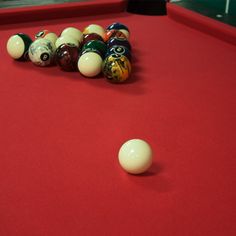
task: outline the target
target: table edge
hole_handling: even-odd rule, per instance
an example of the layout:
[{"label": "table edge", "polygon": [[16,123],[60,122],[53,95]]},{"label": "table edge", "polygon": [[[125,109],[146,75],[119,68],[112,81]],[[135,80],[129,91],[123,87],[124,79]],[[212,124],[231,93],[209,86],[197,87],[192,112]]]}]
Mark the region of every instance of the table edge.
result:
[{"label": "table edge", "polygon": [[42,6],[33,6],[14,8],[1,9],[0,14],[0,26],[2,25],[18,23],[23,23],[27,22],[45,20],[45,15],[47,15],[47,20],[76,17],[80,16],[95,15],[113,13],[117,13],[125,11],[127,3],[127,0],[115,0],[111,1],[107,0],[101,0],[99,1],[77,2],[72,2],[46,5]]},{"label": "table edge", "polygon": [[236,27],[231,26],[224,23],[220,22],[198,13],[182,7],[172,3],[168,3],[167,6],[167,13],[168,17],[180,23],[191,27],[195,29],[215,37],[228,43],[232,44],[236,46]]}]

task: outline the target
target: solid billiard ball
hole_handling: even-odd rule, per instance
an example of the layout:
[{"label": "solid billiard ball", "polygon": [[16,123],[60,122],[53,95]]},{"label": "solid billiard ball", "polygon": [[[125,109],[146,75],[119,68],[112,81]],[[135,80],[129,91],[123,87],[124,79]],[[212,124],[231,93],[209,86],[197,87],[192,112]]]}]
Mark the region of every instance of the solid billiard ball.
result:
[{"label": "solid billiard ball", "polygon": [[111,38],[107,43],[107,47],[109,48],[115,45],[123,46],[127,48],[128,48],[129,51],[131,51],[131,45],[127,39],[119,38]]},{"label": "solid billiard ball", "polygon": [[130,31],[129,31],[128,27],[121,23],[117,22],[113,23],[107,27],[107,30],[114,30],[112,29],[118,30],[125,34],[126,38],[128,39],[130,35]]},{"label": "solid billiard ball", "polygon": [[73,44],[78,47],[79,47],[79,41],[73,37],[69,35],[63,35],[61,36],[57,39],[55,45],[57,49],[61,44],[68,43]]},{"label": "solid billiard ball", "polygon": [[62,70],[67,71],[75,71],[78,69],[77,64],[79,56],[79,48],[72,44],[62,44],[56,49],[55,56],[55,61],[56,63]]},{"label": "solid billiard ball", "polygon": [[123,55],[116,54],[112,54],[105,58],[105,59],[103,63],[102,70],[103,73],[109,82],[116,83],[121,83],[125,81],[130,77],[131,71],[131,64],[127,57],[126,57]]},{"label": "solid billiard ball", "polygon": [[80,56],[81,56],[86,53],[91,52],[93,52],[99,54],[102,59],[104,59],[104,55],[99,51],[95,48],[87,48],[85,49],[80,51]]},{"label": "solid billiard ball", "polygon": [[74,27],[68,27],[66,28],[62,31],[61,36],[68,35],[72,37],[78,41],[81,42],[83,38],[83,33],[78,29]]},{"label": "solid billiard ball", "polygon": [[101,26],[96,24],[90,24],[90,25],[86,27],[83,31],[83,34],[86,34],[95,33],[99,35],[103,38],[105,33],[105,29]]},{"label": "solid billiard ball", "polygon": [[89,34],[85,34],[83,35],[83,39],[81,43],[81,47],[87,43],[92,40],[98,40],[103,42],[104,41],[102,37],[99,35],[95,33],[91,33]]},{"label": "solid billiard ball", "polygon": [[98,51],[99,51],[102,56],[103,57],[104,57],[107,51],[107,46],[104,42],[97,40],[92,40],[88,42],[83,46],[82,51],[84,51],[88,49],[94,49]]},{"label": "solid billiard ball", "polygon": [[55,43],[58,38],[58,36],[53,32],[48,31],[50,30],[41,30],[43,31],[39,31],[35,36],[35,39],[42,38],[43,38],[50,40],[55,46]]},{"label": "solid billiard ball", "polygon": [[50,40],[42,38],[39,38],[32,43],[29,48],[29,57],[30,59],[33,63],[34,64],[38,66],[47,66],[53,63],[54,54],[55,50],[55,46]]},{"label": "solid billiard ball", "polygon": [[114,30],[108,30],[105,32],[104,39],[105,42],[109,41],[111,38],[120,38],[127,39],[126,35],[122,32],[118,30],[112,29]]},{"label": "solid billiard ball", "polygon": [[10,56],[14,59],[16,60],[20,60],[25,61],[23,60],[28,60],[28,50],[32,42],[32,39],[27,35],[23,33],[19,33],[14,35],[13,35],[8,39],[7,44],[7,51]]},{"label": "solid billiard ball", "polygon": [[81,55],[78,61],[78,69],[80,73],[86,77],[94,77],[101,73],[102,67],[102,62],[103,62],[102,58],[98,53],[92,52],[88,52]]},{"label": "solid billiard ball", "polygon": [[152,164],[153,154],[151,146],[145,141],[140,139],[131,139],[124,143],[121,147],[118,154],[118,159],[121,166],[126,172],[133,174],[141,174],[145,172],[149,169]]},{"label": "solid billiard ball", "polygon": [[106,57],[112,54],[124,55],[125,56],[131,61],[131,54],[129,50],[125,47],[123,46],[115,45],[111,47],[107,50],[107,52]]}]

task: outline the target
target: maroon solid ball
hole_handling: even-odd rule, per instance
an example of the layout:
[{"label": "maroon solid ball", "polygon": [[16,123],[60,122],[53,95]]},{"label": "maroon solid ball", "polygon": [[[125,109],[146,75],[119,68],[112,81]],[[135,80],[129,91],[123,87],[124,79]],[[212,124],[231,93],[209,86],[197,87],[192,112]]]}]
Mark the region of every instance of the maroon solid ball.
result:
[{"label": "maroon solid ball", "polygon": [[95,33],[90,33],[92,34],[85,34],[83,37],[83,38],[82,42],[80,46],[81,46],[81,48],[87,43],[90,41],[95,40],[101,41],[104,42],[103,38],[99,35]]},{"label": "maroon solid ball", "polygon": [[79,56],[79,51],[78,47],[72,44],[61,44],[57,49],[55,53],[55,60],[57,64],[62,70],[67,71],[76,71],[78,67],[77,68],[77,64]]}]

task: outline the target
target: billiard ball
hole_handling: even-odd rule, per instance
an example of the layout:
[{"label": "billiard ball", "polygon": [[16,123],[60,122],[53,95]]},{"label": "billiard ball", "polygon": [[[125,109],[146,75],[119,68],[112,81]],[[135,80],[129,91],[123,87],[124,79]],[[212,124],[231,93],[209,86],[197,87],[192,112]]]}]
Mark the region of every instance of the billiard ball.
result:
[{"label": "billiard ball", "polygon": [[126,38],[128,39],[130,35],[130,31],[129,31],[128,27],[121,23],[117,22],[113,23],[107,27],[107,30],[114,30],[112,29],[118,30],[125,34]]},{"label": "billiard ball", "polygon": [[88,42],[83,46],[82,51],[85,51],[87,49],[94,49],[98,51],[99,51],[102,56],[103,57],[104,57],[107,51],[107,46],[104,42],[97,40],[92,40]]},{"label": "billiard ball", "polygon": [[131,60],[131,54],[129,50],[125,47],[123,46],[115,45],[111,47],[107,50],[106,57],[112,54],[117,54],[126,56],[129,60],[130,62]]},{"label": "billiard ball", "polygon": [[105,29],[101,26],[96,24],[90,24],[90,25],[86,27],[83,31],[83,34],[86,34],[95,33],[99,35],[103,38],[105,33]]},{"label": "billiard ball", "polygon": [[28,49],[32,42],[32,39],[27,35],[23,33],[19,33],[14,35],[13,35],[8,39],[7,44],[7,51],[10,56],[11,57],[16,60],[20,60],[25,61],[23,60],[28,60]]},{"label": "billiard ball", "polygon": [[153,153],[151,146],[145,141],[140,139],[131,139],[124,143],[121,147],[119,151],[118,156],[119,163],[123,169],[127,172],[131,174],[141,174],[147,171],[150,167],[152,165]]},{"label": "billiard ball", "polygon": [[95,48],[87,48],[83,50],[80,50],[80,56],[81,56],[86,53],[91,52],[93,52],[99,55],[100,55],[101,58],[104,59],[104,55],[99,51]]},{"label": "billiard ball", "polygon": [[83,33],[78,29],[74,27],[68,27],[66,28],[62,31],[61,36],[68,35],[72,37],[78,41],[81,42],[83,38]]},{"label": "billiard ball", "polygon": [[131,66],[130,62],[126,56],[117,54],[112,54],[105,58],[105,59],[103,63],[102,70],[103,73],[107,80],[114,83],[121,83],[125,81],[130,77],[131,71]]},{"label": "billiard ball", "polygon": [[104,41],[102,37],[99,35],[95,33],[91,33],[89,34],[85,34],[83,35],[83,39],[81,43],[81,47],[87,43],[92,40],[98,40],[103,42]]},{"label": "billiard ball", "polygon": [[55,45],[57,49],[61,44],[68,43],[73,44],[78,47],[79,47],[79,41],[71,36],[69,35],[65,35],[61,36],[57,39]]},{"label": "billiard ball", "polygon": [[111,38],[120,38],[127,39],[126,35],[122,32],[118,30],[112,29],[114,30],[108,30],[105,32],[104,39],[105,42],[109,41]]},{"label": "billiard ball", "polygon": [[62,70],[67,71],[75,71],[78,69],[77,64],[79,56],[79,48],[72,44],[62,44],[56,49],[55,56],[55,61],[56,63]]},{"label": "billiard ball", "polygon": [[127,39],[119,38],[111,38],[107,43],[107,47],[109,48],[115,45],[123,46],[127,48],[128,48],[129,51],[131,51],[131,45]]},{"label": "billiard ball", "polygon": [[50,30],[41,30],[43,31],[39,31],[35,36],[35,39],[42,38],[43,38],[50,40],[55,46],[55,43],[58,38],[58,36],[53,32],[48,31]]},{"label": "billiard ball", "polygon": [[55,50],[55,46],[50,40],[42,38],[39,38],[32,43],[29,48],[29,57],[33,64],[40,66],[47,66],[53,63],[54,54]]},{"label": "billiard ball", "polygon": [[86,77],[94,77],[101,73],[102,67],[102,61],[103,63],[102,57],[98,54],[94,52],[88,52],[81,55],[78,61],[78,69],[82,75],[83,75]]}]

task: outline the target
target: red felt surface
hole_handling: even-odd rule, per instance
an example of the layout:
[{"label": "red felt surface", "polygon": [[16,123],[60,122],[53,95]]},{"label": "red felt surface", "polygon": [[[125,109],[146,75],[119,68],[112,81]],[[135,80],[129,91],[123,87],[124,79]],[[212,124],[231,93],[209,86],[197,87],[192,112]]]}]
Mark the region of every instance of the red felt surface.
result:
[{"label": "red felt surface", "polygon": [[[0,202],[0,236],[22,236],[128,235],[152,235],[173,236],[195,235],[234,236],[236,231],[235,218],[235,154],[235,89],[236,47],[232,45],[176,22],[166,16],[161,17],[134,15],[127,13],[111,14],[54,20],[1,26],[0,53]],[[101,77],[96,79],[85,79],[78,73],[68,73],[60,71],[58,67],[38,68],[29,62],[23,63],[11,61],[4,46],[10,34],[23,31],[31,35],[42,29],[46,28],[58,33],[67,26],[75,26],[81,29],[92,22],[106,26],[115,21],[119,21],[130,27],[133,50],[133,72],[129,83],[118,85],[110,84]],[[150,143],[154,151],[154,163],[149,172],[140,176],[129,175],[123,172],[119,166],[117,156],[119,148],[124,141],[138,137],[144,139]],[[150,25],[155,28],[150,34]]]}]

